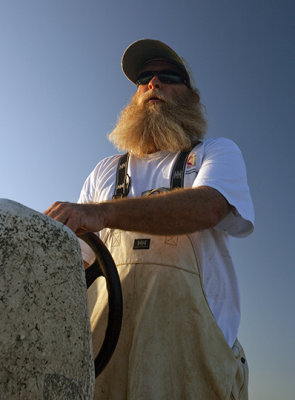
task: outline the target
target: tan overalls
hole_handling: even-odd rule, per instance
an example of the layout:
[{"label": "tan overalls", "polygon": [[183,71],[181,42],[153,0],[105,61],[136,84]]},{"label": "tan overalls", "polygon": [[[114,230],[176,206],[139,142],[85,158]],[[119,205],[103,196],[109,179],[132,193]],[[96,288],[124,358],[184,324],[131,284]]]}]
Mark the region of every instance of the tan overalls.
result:
[{"label": "tan overalls", "polygon": [[[200,265],[188,235],[166,237],[123,231],[109,230],[104,241],[113,257],[119,272],[123,295],[123,323],[118,345],[110,362],[96,381],[95,400],[206,400],[247,399],[248,369],[243,349],[237,340],[232,349],[228,345],[210,310],[203,287]],[[107,315],[107,295],[104,278],[99,278],[88,290],[94,353],[96,355],[102,343]]]}]

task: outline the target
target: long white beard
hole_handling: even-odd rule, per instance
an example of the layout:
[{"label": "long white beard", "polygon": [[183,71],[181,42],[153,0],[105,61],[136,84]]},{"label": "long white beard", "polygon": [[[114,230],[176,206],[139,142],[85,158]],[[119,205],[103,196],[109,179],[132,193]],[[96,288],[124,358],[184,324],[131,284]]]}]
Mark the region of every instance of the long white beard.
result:
[{"label": "long white beard", "polygon": [[[172,152],[189,149],[196,140],[203,137],[207,128],[207,124],[202,112],[202,106],[199,102],[197,92],[189,90],[184,96],[179,96],[174,99],[168,99],[159,89],[147,92],[140,96],[136,93],[129,104],[122,111],[120,117],[116,126],[109,136],[109,138],[119,150],[131,152],[140,157],[148,153],[160,150],[166,150]],[[162,101],[151,103],[147,102],[149,98],[156,97]]]}]

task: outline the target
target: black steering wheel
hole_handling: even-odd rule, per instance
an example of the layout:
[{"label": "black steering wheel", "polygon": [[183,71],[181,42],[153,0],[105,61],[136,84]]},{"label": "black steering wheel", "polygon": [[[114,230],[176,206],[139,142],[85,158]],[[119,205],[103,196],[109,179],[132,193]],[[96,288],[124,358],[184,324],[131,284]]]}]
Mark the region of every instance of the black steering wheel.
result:
[{"label": "black steering wheel", "polygon": [[99,375],[108,363],[114,351],[117,344],[121,328],[123,308],[122,293],[118,272],[113,259],[110,253],[102,241],[93,233],[89,232],[78,236],[89,245],[95,253],[96,258],[95,262],[86,269],[85,273],[87,288],[100,276],[102,276],[106,279],[106,283],[108,294],[108,303],[109,307],[107,328],[104,340],[100,350],[94,362],[95,368],[95,378]]}]

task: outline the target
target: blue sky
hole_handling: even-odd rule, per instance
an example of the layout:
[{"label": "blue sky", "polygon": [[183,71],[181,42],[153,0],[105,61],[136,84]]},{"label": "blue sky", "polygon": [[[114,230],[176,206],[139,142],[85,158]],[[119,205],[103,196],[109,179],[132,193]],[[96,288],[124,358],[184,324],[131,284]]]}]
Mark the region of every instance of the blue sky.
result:
[{"label": "blue sky", "polygon": [[121,54],[130,43],[141,38],[155,38],[166,42],[189,62],[208,113],[208,136],[224,136],[233,140],[241,147],[247,166],[248,178],[256,210],[256,231],[247,239],[232,240],[232,249],[240,282],[242,302],[242,317],[240,339],[246,350],[250,366],[250,400],[294,400],[293,390],[295,349],[293,339],[295,327],[293,305],[295,301],[294,287],[295,275],[293,249],[294,205],[294,133],[295,3],[287,0],[195,0],[176,3],[167,0],[143,2],[139,1],[50,0],[0,0],[0,133],[1,137],[0,158],[0,197],[14,200],[42,212],[55,200],[76,201],[84,180],[99,160],[116,152],[106,137],[114,125],[121,108],[126,105],[135,89],[124,76],[120,67]]}]

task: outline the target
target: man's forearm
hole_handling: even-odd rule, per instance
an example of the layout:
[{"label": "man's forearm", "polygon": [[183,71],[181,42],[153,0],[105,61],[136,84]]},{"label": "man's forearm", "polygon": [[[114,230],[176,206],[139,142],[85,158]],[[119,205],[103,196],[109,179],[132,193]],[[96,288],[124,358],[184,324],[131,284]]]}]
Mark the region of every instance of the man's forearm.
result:
[{"label": "man's forearm", "polygon": [[58,202],[54,203],[49,209],[45,211],[45,214],[63,223],[77,233],[81,233],[89,231],[95,232],[105,228],[110,228],[154,234],[163,235],[176,235],[189,233],[214,227],[220,221],[225,217],[230,210],[230,206],[223,196],[215,189],[208,187],[200,187],[193,189],[181,189],[171,192],[143,197],[114,200],[100,203],[81,204]]},{"label": "man's forearm", "polygon": [[222,219],[226,216],[230,208],[227,202],[221,194],[214,189],[207,187],[202,187],[194,189],[182,189],[171,192],[148,197],[121,199],[98,204],[97,212],[102,212],[105,217],[105,227],[138,232],[162,235],[169,235],[184,234],[206,229],[213,227]]}]

